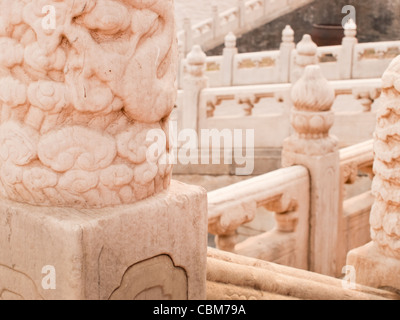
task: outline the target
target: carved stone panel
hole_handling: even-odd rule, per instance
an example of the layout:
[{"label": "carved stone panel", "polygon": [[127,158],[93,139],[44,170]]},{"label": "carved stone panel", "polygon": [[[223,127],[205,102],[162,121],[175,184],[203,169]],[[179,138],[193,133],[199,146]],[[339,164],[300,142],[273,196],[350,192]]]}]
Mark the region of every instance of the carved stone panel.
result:
[{"label": "carved stone panel", "polygon": [[0,264],[0,300],[42,300],[42,298],[38,292],[37,288],[35,284],[31,278],[27,275],[23,273],[6,266]]},{"label": "carved stone panel", "polygon": [[110,300],[188,300],[188,281],[186,272],[184,269],[175,266],[171,258],[167,255],[161,255],[145,261],[137,263],[129,268],[125,273],[122,279],[120,287],[114,291],[110,297]]}]

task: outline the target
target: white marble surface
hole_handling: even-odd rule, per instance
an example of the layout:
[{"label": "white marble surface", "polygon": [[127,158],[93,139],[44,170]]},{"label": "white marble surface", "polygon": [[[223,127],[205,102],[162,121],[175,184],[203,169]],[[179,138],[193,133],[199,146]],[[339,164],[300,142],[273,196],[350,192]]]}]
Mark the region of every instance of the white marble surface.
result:
[{"label": "white marble surface", "polygon": [[190,18],[193,24],[198,23],[212,16],[212,4],[214,3],[218,5],[220,13],[226,10],[236,6],[238,0],[175,0],[175,10],[177,22],[177,26],[178,30],[181,30],[183,25],[183,20],[186,16]]}]

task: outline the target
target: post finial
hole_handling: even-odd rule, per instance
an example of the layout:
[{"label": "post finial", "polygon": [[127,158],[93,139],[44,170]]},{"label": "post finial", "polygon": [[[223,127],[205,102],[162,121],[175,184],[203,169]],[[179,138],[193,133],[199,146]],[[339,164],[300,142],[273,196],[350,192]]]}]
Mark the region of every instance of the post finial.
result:
[{"label": "post finial", "polygon": [[352,38],[356,37],[357,33],[357,26],[353,19],[349,19],[345,25],[344,28],[344,33],[346,37],[352,37]]},{"label": "post finial", "polygon": [[297,83],[293,86],[291,94],[294,105],[297,110],[321,112],[330,110],[333,104],[335,97],[335,92],[327,80],[323,75],[319,66],[315,65],[311,65],[306,67],[304,74]]},{"label": "post finial", "polygon": [[194,76],[200,77],[204,75],[206,59],[206,55],[203,51],[200,45],[194,45],[192,48],[191,52],[187,55],[187,69],[188,73]]},{"label": "post finial", "polygon": [[294,68],[291,77],[291,82],[296,83],[300,78],[303,74],[304,70],[306,66],[313,65],[318,63],[317,51],[318,47],[312,40],[311,35],[305,34],[301,41],[297,44],[296,49],[296,53],[294,61]]},{"label": "post finial", "polygon": [[226,35],[225,40],[225,48],[235,48],[236,46],[236,44],[237,38],[233,32],[230,32]]},{"label": "post finial", "polygon": [[295,34],[293,29],[292,29],[290,25],[286,25],[285,29],[282,32],[282,42],[289,43],[293,43],[294,41],[294,34]]},{"label": "post finial", "polygon": [[305,34],[302,39],[298,44],[296,48],[298,54],[302,56],[313,56],[317,54],[317,50],[318,46],[314,43],[310,35],[309,34]]},{"label": "post finial", "polygon": [[294,106],[292,111],[291,122],[296,133],[285,141],[285,150],[290,150],[296,153],[306,154],[312,156],[325,154],[333,152],[337,149],[337,139],[329,135],[329,131],[334,123],[334,114],[331,110],[335,97],[334,90],[322,74],[320,67],[317,65],[312,65],[306,67],[303,75],[293,87],[291,95]]}]

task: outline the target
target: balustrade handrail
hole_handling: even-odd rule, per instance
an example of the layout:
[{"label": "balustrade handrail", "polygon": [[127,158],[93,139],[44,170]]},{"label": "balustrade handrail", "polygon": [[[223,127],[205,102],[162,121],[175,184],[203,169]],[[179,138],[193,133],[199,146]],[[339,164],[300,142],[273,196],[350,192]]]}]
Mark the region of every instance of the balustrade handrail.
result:
[{"label": "balustrade handrail", "polygon": [[[244,94],[247,95],[254,95],[255,98],[259,98],[274,97],[274,95],[284,92],[289,92],[292,86],[289,82],[284,84],[267,84],[263,85],[241,86],[210,88],[203,89],[201,93],[201,97],[214,97],[215,104],[223,100],[233,100],[237,97]],[[330,81],[331,86],[334,88],[336,95],[353,94],[355,90],[366,89],[364,90],[373,89],[381,92],[382,81],[378,77],[377,79],[364,79],[344,80]],[[179,94],[183,94],[182,90]]]},{"label": "balustrade handrail", "polygon": [[[225,39],[225,48],[221,56],[205,57],[205,73],[209,80],[210,87],[268,84],[295,82],[297,80],[298,64],[297,55],[301,55],[308,45],[312,44],[312,39],[308,36],[295,46],[293,31],[288,25],[282,32],[282,42],[279,50],[271,50],[255,52],[238,53],[235,35],[229,34]],[[363,43],[358,43],[356,35],[356,25],[354,30],[345,29],[345,35],[341,45],[319,47],[315,46],[314,53],[309,52],[307,57],[315,57],[315,62],[312,58],[307,64],[319,63],[324,75],[328,80],[367,79],[379,77],[390,63],[394,57],[400,54],[400,41],[390,41]],[[187,62],[183,54],[185,50],[181,47],[180,65],[178,77],[178,84],[181,89],[183,85],[183,80],[186,70],[185,66]],[[205,23],[209,32],[199,34],[198,36],[208,40],[210,32],[216,33],[215,22],[209,19]]]},{"label": "balustrade handrail", "polygon": [[[220,12],[214,7],[214,18],[208,18],[193,25],[187,20],[187,24],[183,29],[178,31],[177,35],[184,43],[186,54],[190,49],[191,45],[198,44],[209,49],[213,46],[217,45],[221,42],[228,32],[232,31],[239,35],[263,24],[268,22],[282,14],[298,8],[315,0],[299,0],[295,1],[281,0],[277,1],[265,0],[244,0],[234,7],[228,9]],[[212,34],[205,38],[199,37],[194,34],[198,29],[209,25],[209,30]],[[231,17],[233,13],[235,17],[234,21],[228,21],[232,27],[228,30],[223,29],[226,17]],[[258,10],[253,10],[254,4],[258,3],[260,7]],[[271,5],[274,5],[273,10],[270,10]]]},{"label": "balustrade handrail", "polygon": [[[303,187],[299,183],[304,182],[304,178],[309,176],[308,172],[303,166],[296,166],[288,168],[280,169],[260,176],[213,191],[208,193],[209,226],[219,223],[224,217],[226,226],[222,229],[231,230],[236,229],[240,226],[251,221],[255,218],[255,215],[249,214],[244,210],[239,214],[237,209],[244,203],[248,204],[254,208],[264,206],[285,196],[287,203],[291,195],[286,192],[289,187],[294,189]],[[346,148],[340,150],[340,162],[342,166],[352,163],[356,165],[356,169],[372,166],[374,158],[373,147],[373,139],[365,142]],[[231,220],[231,224],[226,224],[229,219],[229,215],[237,215]],[[211,230],[217,230],[215,227]]]},{"label": "balustrade handrail", "polygon": [[301,166],[296,166],[288,168],[280,169],[264,175],[254,178],[213,191],[208,193],[209,225],[212,230],[219,231],[214,234],[223,234],[236,229],[240,226],[251,221],[255,218],[255,210],[256,208],[281,201],[286,202],[281,206],[286,208],[282,208],[283,212],[291,206],[292,197],[296,195],[287,191],[293,188],[294,194],[297,187],[302,187],[300,186],[309,180],[308,170]]},{"label": "balustrade handrail", "polygon": [[[279,83],[275,84],[265,84],[246,86],[219,87],[215,88],[207,88],[202,90],[202,94],[218,94],[224,91],[223,95],[228,94],[234,92],[240,92],[244,91],[251,92],[277,92],[287,90],[292,87],[292,83],[284,83],[280,84]],[[345,92],[345,93],[349,92],[356,87],[368,87],[381,88],[382,84],[382,80],[379,78],[375,78],[371,79],[362,79],[340,80],[334,80],[329,82],[338,93]]]},{"label": "balustrade handrail", "polygon": [[236,92],[255,92],[259,93],[266,92],[275,92],[287,90],[291,90],[290,89],[292,85],[288,83],[284,83],[286,84],[267,84],[263,85],[241,86],[223,87],[213,88],[209,88],[203,89],[202,94],[206,95],[209,94],[218,94],[221,92],[225,92],[222,94],[226,95],[229,95]]},{"label": "balustrade handrail", "polygon": [[373,165],[374,158],[374,154],[373,149],[374,142],[372,139],[367,141],[350,147],[344,148],[340,150],[340,154],[341,164],[343,165],[348,163],[352,163],[356,164],[358,168],[362,168]]}]

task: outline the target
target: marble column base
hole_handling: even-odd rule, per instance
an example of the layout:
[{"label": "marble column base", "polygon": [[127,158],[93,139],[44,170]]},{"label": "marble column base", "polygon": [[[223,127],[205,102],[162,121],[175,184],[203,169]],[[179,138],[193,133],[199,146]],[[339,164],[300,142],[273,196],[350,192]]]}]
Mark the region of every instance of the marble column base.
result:
[{"label": "marble column base", "polygon": [[349,252],[347,259],[347,266],[354,266],[356,273],[356,282],[359,284],[371,287],[388,290],[400,294],[400,260],[383,255],[375,243],[371,242],[366,245]]},{"label": "marble column base", "polygon": [[136,204],[96,210],[30,206],[5,200],[0,200],[0,299],[87,299],[92,300],[123,299],[206,299],[207,199],[204,189],[173,181],[169,190]]}]

